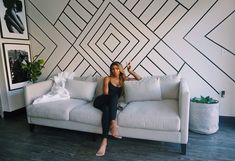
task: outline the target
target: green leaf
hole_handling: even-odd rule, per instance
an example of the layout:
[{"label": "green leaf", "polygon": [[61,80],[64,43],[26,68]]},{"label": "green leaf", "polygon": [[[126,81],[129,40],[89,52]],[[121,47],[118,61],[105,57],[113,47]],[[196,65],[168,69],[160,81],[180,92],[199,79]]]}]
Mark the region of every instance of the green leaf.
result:
[{"label": "green leaf", "polygon": [[22,63],[21,65],[23,70],[27,72],[28,81],[29,80],[33,82],[37,81],[39,76],[42,74],[41,71],[43,67],[44,63],[44,60],[42,59],[37,59],[39,60],[35,60],[31,62],[28,62],[25,64]]},{"label": "green leaf", "polygon": [[214,99],[209,96],[203,97],[204,96],[200,96],[198,99],[197,97],[191,98],[191,102],[199,103],[210,104],[218,103],[219,101]]}]

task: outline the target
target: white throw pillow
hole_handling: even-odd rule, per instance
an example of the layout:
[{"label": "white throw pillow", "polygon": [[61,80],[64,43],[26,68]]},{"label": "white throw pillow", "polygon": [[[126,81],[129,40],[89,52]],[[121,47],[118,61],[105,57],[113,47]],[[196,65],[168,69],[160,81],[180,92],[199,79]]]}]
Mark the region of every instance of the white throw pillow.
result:
[{"label": "white throw pillow", "polygon": [[86,76],[81,76],[83,77],[78,76],[80,77],[76,76],[75,75],[74,80],[86,81],[90,81],[94,82],[101,78],[102,77],[98,75],[92,76],[93,75],[90,75]]},{"label": "white throw pillow", "polygon": [[89,101],[91,101],[92,100],[94,96],[97,83],[97,82],[86,81],[74,80],[67,80],[66,82],[66,86],[65,86],[68,91],[69,91],[71,99],[72,98],[76,98],[83,99]]},{"label": "white throw pillow", "polygon": [[181,78],[179,74],[173,74],[175,75],[170,75],[160,76],[160,83],[162,95],[163,100],[164,99],[177,99],[178,97],[179,90],[180,78]]},{"label": "white throw pillow", "polygon": [[97,83],[96,92],[96,96],[100,96],[99,95],[103,94],[103,85],[104,77],[99,78],[101,79],[97,79]]},{"label": "white throw pillow", "polygon": [[135,81],[137,80],[131,81],[127,81],[126,80],[124,90],[125,88],[125,99],[127,103],[134,101],[146,101],[157,100],[161,100],[161,91],[159,78],[153,77],[148,77],[146,78],[141,79],[143,80]]}]

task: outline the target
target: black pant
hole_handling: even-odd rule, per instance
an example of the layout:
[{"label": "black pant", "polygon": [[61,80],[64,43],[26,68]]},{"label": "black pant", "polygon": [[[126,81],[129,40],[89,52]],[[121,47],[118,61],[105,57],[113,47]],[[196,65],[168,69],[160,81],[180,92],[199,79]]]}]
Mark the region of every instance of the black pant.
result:
[{"label": "black pant", "polygon": [[110,125],[111,121],[116,119],[117,109],[118,99],[118,95],[101,95],[97,97],[96,98],[94,101],[94,107],[95,107],[99,109],[103,112],[101,123],[102,123],[103,135],[103,137],[107,138],[108,136]]}]

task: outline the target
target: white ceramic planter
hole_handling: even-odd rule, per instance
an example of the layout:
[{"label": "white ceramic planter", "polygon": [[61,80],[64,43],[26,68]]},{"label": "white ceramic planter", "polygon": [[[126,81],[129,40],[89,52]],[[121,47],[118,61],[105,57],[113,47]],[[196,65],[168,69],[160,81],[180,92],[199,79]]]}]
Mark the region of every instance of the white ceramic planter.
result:
[{"label": "white ceramic planter", "polygon": [[212,134],[218,131],[219,127],[219,103],[211,104],[204,104],[200,103],[190,102],[190,111],[189,124],[189,128],[191,131],[203,134]]}]

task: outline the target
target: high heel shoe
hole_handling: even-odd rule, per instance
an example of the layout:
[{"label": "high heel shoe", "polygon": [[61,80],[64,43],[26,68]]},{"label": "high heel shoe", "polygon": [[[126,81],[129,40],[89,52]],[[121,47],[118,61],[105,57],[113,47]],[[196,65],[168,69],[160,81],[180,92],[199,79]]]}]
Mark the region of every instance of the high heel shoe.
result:
[{"label": "high heel shoe", "polygon": [[121,137],[118,133],[118,126],[114,126],[116,125],[112,126],[111,127],[111,134],[113,138],[118,139],[122,139],[122,135]]},{"label": "high heel shoe", "polygon": [[105,152],[98,152],[97,151],[96,156],[101,157],[105,155]]},{"label": "high heel shoe", "polygon": [[107,145],[107,140],[105,137],[102,141],[98,151],[97,150],[96,156],[100,157],[104,156],[106,151]]},{"label": "high heel shoe", "polygon": [[112,135],[113,138],[118,139],[122,139],[122,136],[116,135]]}]

